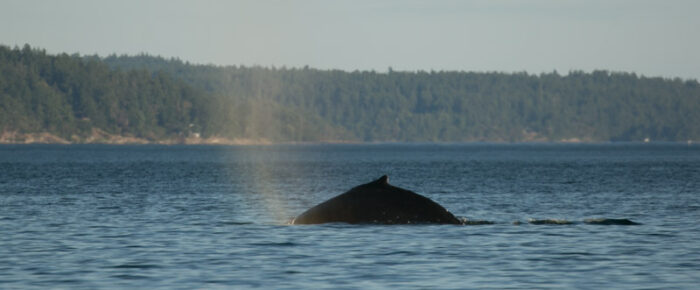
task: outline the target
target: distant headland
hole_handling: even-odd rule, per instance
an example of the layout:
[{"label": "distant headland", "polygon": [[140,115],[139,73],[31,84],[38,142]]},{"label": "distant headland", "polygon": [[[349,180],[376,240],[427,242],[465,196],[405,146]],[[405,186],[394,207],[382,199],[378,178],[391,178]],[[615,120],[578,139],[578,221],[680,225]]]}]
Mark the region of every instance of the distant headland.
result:
[{"label": "distant headland", "polygon": [[565,75],[554,72],[545,74],[445,71],[388,72],[323,70],[308,68],[286,68],[202,65],[147,55],[102,57],[61,54],[53,55],[26,45],[12,48],[0,45],[0,143],[61,143],[152,144],[247,144],[377,142],[556,142],[661,141],[686,142],[700,138],[700,85],[697,80],[689,80],[639,76],[633,73],[600,71],[587,72],[573,71]]}]

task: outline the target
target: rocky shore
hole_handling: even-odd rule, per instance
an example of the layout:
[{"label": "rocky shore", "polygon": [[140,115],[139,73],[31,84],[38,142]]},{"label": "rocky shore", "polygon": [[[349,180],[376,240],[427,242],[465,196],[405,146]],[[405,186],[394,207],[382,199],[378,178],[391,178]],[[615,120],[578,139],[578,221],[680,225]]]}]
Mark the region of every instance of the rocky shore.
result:
[{"label": "rocky shore", "polygon": [[73,135],[68,139],[46,132],[29,133],[7,132],[0,133],[0,144],[118,144],[157,144],[172,145],[179,144],[194,145],[199,144],[222,145],[264,145],[274,143],[265,139],[259,139],[237,138],[232,139],[214,136],[214,137],[203,138],[196,136],[160,139],[150,139],[138,137],[117,135],[108,133],[98,129],[93,129],[91,135],[84,137]]}]

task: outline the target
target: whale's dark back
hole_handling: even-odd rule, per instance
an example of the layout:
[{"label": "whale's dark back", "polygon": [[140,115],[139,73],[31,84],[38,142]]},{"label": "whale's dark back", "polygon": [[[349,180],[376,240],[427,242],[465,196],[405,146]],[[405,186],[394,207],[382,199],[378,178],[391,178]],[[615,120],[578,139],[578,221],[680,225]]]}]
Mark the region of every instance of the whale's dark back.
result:
[{"label": "whale's dark back", "polygon": [[387,176],[383,176],[377,180],[352,188],[351,190],[328,200],[306,211],[294,219],[293,224],[313,224],[339,222],[355,224],[369,223],[386,224],[430,223],[445,224],[461,224],[459,220],[442,206],[426,197],[422,196],[411,191],[390,185]]}]

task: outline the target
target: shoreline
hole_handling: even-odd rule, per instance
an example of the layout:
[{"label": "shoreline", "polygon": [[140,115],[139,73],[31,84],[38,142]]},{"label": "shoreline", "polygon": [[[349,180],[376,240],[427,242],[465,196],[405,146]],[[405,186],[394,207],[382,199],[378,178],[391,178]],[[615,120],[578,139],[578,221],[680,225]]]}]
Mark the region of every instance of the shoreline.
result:
[{"label": "shoreline", "polygon": [[31,133],[3,132],[0,136],[0,145],[20,145],[43,144],[68,145],[102,144],[105,145],[222,145],[235,146],[254,145],[258,146],[265,145],[317,144],[362,144],[367,142],[362,142],[350,140],[324,140],[308,142],[293,141],[285,142],[276,142],[263,138],[230,138],[215,136],[203,138],[197,136],[169,138],[165,139],[150,139],[139,137],[110,134],[98,129],[93,129],[91,135],[87,137],[80,137],[74,134],[69,140],[47,132]]},{"label": "shoreline", "polygon": [[80,137],[74,134],[69,140],[47,132],[31,133],[3,132],[0,136],[0,145],[24,145],[39,144],[72,145],[100,144],[105,145],[180,145],[245,146],[300,145],[347,144],[367,145],[374,144],[441,144],[445,145],[456,144],[598,144],[631,143],[636,144],[657,143],[668,143],[693,145],[700,142],[695,140],[677,141],[659,141],[641,140],[611,141],[593,140],[589,138],[568,138],[557,140],[549,140],[542,138],[535,139],[527,138],[518,141],[490,140],[448,141],[375,141],[339,140],[295,141],[276,142],[263,138],[228,138],[216,136],[202,138],[198,136],[182,137],[163,139],[148,139],[139,137],[110,134],[98,129],[93,129],[91,135],[87,137]]},{"label": "shoreline", "polygon": [[0,135],[0,145],[123,145],[127,146],[144,145],[189,146],[195,145],[212,146],[266,146],[289,145],[336,145],[343,144],[352,145],[417,144],[455,145],[464,144],[491,144],[496,145],[519,144],[553,144],[568,145],[585,144],[589,145],[604,144],[685,144],[689,145],[700,144],[700,141],[691,140],[683,141],[652,141],[644,140],[610,141],[584,140],[576,138],[557,140],[526,140],[514,141],[492,140],[454,141],[374,141],[338,140],[298,141],[274,142],[266,139],[238,138],[231,138],[216,137],[202,138],[196,137],[153,140],[128,136],[121,136],[111,135],[107,138],[86,138],[82,139],[74,138],[69,140],[47,133],[25,133],[12,136],[20,138],[8,138],[7,134]]}]

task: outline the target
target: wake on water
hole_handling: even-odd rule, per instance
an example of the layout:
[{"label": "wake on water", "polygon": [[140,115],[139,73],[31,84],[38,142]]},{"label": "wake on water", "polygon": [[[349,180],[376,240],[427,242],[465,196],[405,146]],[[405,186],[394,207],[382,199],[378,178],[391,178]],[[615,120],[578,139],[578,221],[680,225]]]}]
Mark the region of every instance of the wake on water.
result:
[{"label": "wake on water", "polygon": [[[600,225],[619,225],[623,226],[636,225],[643,225],[629,219],[603,218],[591,218],[589,219],[585,219],[581,222],[570,221],[565,219],[528,219],[526,223],[534,225],[573,225],[577,224]],[[461,225],[470,226],[499,224],[505,222],[500,222],[485,220],[474,220],[458,216],[457,218],[461,221]],[[520,225],[525,223],[518,220],[512,222],[513,225]],[[287,221],[286,224],[293,225],[293,218]],[[419,225],[422,223],[410,223],[413,225]],[[373,224],[372,222],[367,224]]]},{"label": "wake on water", "polygon": [[[584,224],[597,225],[642,225],[627,219],[598,218],[594,218],[590,219],[584,219],[583,222]],[[571,221],[563,219],[529,219],[528,222],[529,224],[538,225],[567,225],[578,224],[578,222]],[[514,224],[520,224],[520,221],[515,221]]]},{"label": "wake on water", "polygon": [[[602,218],[593,218],[589,219],[584,219],[582,223],[592,225],[640,225],[642,224],[626,219]],[[571,221],[564,219],[528,219],[527,223],[535,225],[566,225],[581,224],[578,222]],[[485,220],[470,220],[462,217],[458,217],[462,222],[463,225],[485,225],[496,224],[496,222]],[[514,221],[513,225],[519,225],[523,223],[520,221]]]}]

